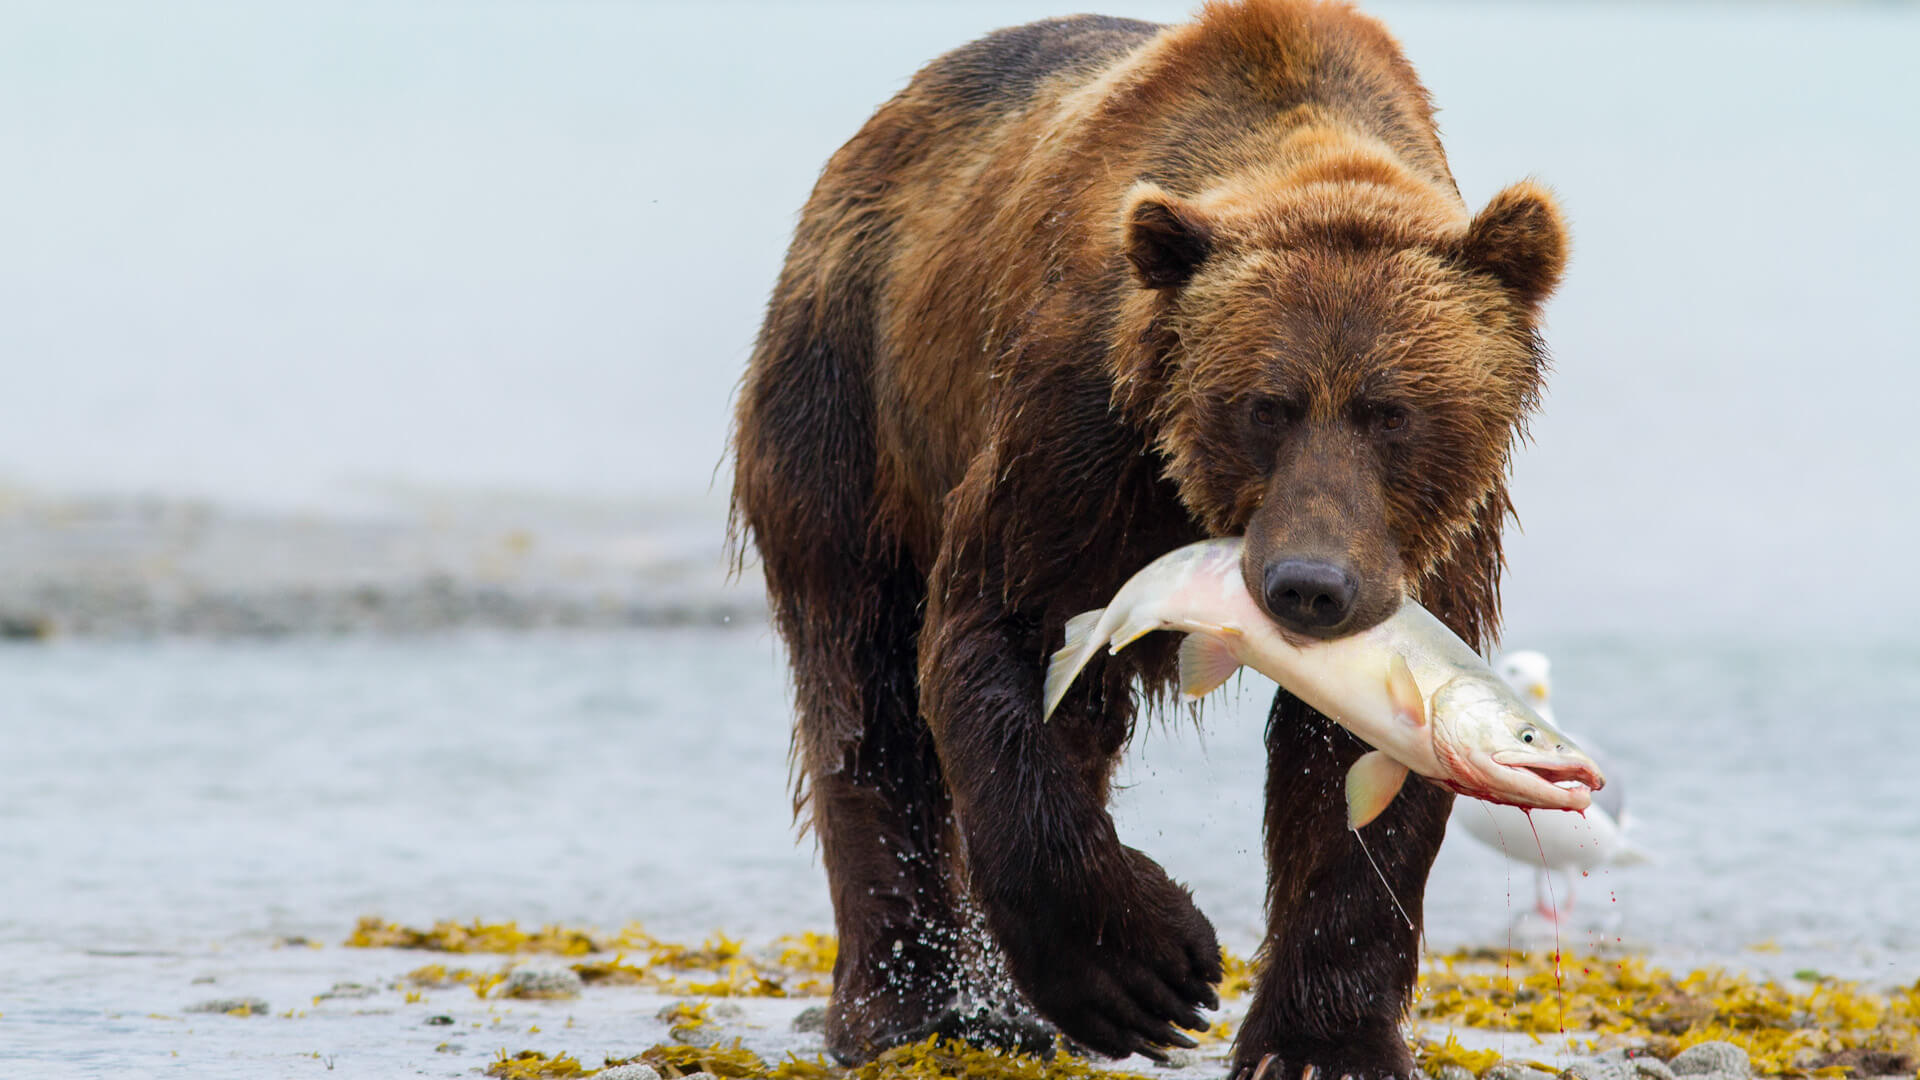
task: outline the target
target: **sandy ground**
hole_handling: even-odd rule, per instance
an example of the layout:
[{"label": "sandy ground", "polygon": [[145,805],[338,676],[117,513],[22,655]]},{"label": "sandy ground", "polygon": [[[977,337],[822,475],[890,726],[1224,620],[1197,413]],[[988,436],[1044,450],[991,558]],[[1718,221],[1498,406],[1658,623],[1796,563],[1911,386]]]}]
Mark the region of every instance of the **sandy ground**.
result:
[{"label": "sandy ground", "polygon": [[56,497],[0,491],[0,636],[263,636],[307,632],[412,632],[463,628],[610,627],[705,624],[760,617],[764,604],[755,574],[729,581],[724,548],[724,510],[712,500],[682,505],[595,504],[554,499],[429,496],[390,498],[362,513],[304,514],[236,509],[192,500],[119,497]]},{"label": "sandy ground", "polygon": [[[712,961],[716,938],[697,946],[651,945],[696,958],[683,967],[631,942],[571,956],[533,950],[451,952],[436,948],[362,947],[297,938],[240,937],[198,948],[82,951],[14,959],[60,975],[68,990],[56,1001],[30,997],[0,1014],[0,1075],[41,1077],[159,1075],[206,1077],[313,1076],[474,1076],[527,1051],[578,1068],[530,1075],[576,1076],[663,1047],[744,1048],[771,1066],[790,1060],[825,1063],[819,1016],[830,951],[792,960],[792,941],[760,944]],[[1570,968],[1563,989],[1553,989],[1551,962],[1468,957],[1428,960],[1416,1015],[1407,1028],[1431,1073],[1449,1080],[1677,1080],[1746,1080],[1747,1053],[1722,1039],[1764,1050],[1794,1046],[1801,1076],[1839,1059],[1865,1063],[1850,1075],[1910,1075],[1920,1038],[1913,1027],[1920,991],[1853,998],[1842,985],[1791,989],[1713,974],[1619,995],[1649,972],[1629,960],[1600,997]],[[1164,1066],[1138,1057],[1093,1066],[1155,1077],[1223,1077],[1249,998],[1231,967],[1214,1027],[1194,1050],[1177,1050]],[[1461,1022],[1456,975],[1467,969],[1521,991],[1518,1001],[1484,990],[1467,995],[1498,1009],[1492,1021]],[[1675,985],[1693,986],[1712,1006],[1677,1027],[1658,1019]],[[1635,1030],[1610,1035],[1585,1022],[1604,1015],[1632,1016]],[[1896,1051],[1860,1060],[1822,1057],[1843,1044]],[[1770,1003],[1786,1002],[1801,1016],[1770,1016]],[[715,979],[734,981],[734,991],[715,993]],[[777,984],[795,996],[758,996]],[[1860,1027],[1872,1013],[1875,1033]],[[1787,1026],[1803,1030],[1781,1042]]]},{"label": "sandy ground", "polygon": [[[589,1069],[662,1043],[735,1039],[770,1062],[791,1054],[811,1059],[825,1052],[819,1031],[794,1031],[796,1017],[825,1001],[821,997],[709,999],[629,985],[588,985],[564,1001],[504,998],[505,983],[482,996],[469,985],[421,987],[407,976],[431,964],[495,974],[510,967],[542,972],[565,971],[572,958],[455,954],[409,949],[366,949],[270,940],[242,940],[180,951],[106,951],[42,958],[36,963],[60,967],[72,992],[56,1004],[13,1006],[0,1016],[0,1075],[91,1076],[175,1073],[197,1077],[475,1075],[501,1054],[528,1050],[576,1056]],[[675,1037],[660,1013],[681,1001],[706,1002],[717,1015],[699,1034]],[[1184,1060],[1217,1074],[1227,1043],[1217,1040]],[[227,1012],[227,1006],[250,1000],[257,1011]],[[1148,1068],[1152,1063],[1133,1058],[1126,1067]],[[9,1059],[28,1070],[19,1073],[4,1065]]]},{"label": "sandy ground", "polygon": [[[470,985],[423,986],[408,975],[434,964],[489,974],[505,971],[563,972],[580,957],[459,954],[415,949],[342,947],[336,942],[244,938],[177,950],[98,950],[39,957],[33,966],[59,969],[69,990],[57,1002],[15,1003],[0,1015],[0,1074],[42,1077],[172,1074],[200,1077],[319,1076],[474,1076],[504,1053],[570,1054],[590,1069],[660,1044],[735,1040],[770,1062],[791,1054],[809,1060],[825,1052],[818,1029],[794,1030],[797,1018],[826,1000],[819,996],[706,998],[637,986],[593,983],[561,1001],[504,997],[508,983],[493,985],[483,996]],[[1539,1042],[1525,1035],[1424,1024],[1421,1032],[1437,1040],[1453,1033],[1464,1046],[1547,1060],[1575,1057],[1581,1049],[1575,1040]],[[1138,1057],[1100,1066],[1167,1076],[1221,1076],[1225,1071],[1231,1041],[1215,1036],[1163,1067]],[[661,1014],[679,1002],[707,1003],[712,1018],[701,1030],[677,1033]],[[1248,998],[1229,998],[1215,1018],[1236,1029]]]},{"label": "sandy ground", "polygon": [[[176,1074],[200,1077],[475,1075],[503,1050],[568,1053],[595,1067],[609,1054],[628,1056],[669,1038],[669,1024],[655,1015],[679,999],[629,986],[591,987],[567,1001],[482,998],[464,984],[438,989],[414,987],[404,976],[426,965],[454,960],[489,972],[506,966],[503,957],[451,957],[412,950],[367,950],[282,945],[263,941],[165,953],[102,953],[65,960],[77,995],[55,1008],[10,1009],[0,1020],[0,1062],[11,1059],[26,1072],[0,1066],[0,1074],[38,1077]],[[817,1000],[807,999],[744,999],[743,1014],[725,1029],[765,1056],[820,1053],[821,1037],[791,1032],[792,1019]],[[247,1015],[198,1009],[251,999],[266,1004],[262,1012]]]}]

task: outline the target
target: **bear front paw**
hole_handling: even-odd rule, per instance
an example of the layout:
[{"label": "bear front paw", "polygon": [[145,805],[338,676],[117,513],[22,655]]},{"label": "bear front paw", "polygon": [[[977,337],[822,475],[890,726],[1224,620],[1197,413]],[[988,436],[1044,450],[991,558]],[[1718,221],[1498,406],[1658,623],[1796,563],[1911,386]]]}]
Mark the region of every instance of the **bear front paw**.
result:
[{"label": "bear front paw", "polygon": [[1165,1062],[1165,1046],[1193,1047],[1197,1044],[1178,1029],[1201,1031],[1209,1026],[1199,1010],[1219,1007],[1214,987],[1223,975],[1215,930],[1184,889],[1172,882],[1158,865],[1133,849],[1125,849],[1127,872],[1119,885],[1107,882],[1104,895],[1090,898],[1028,892],[1022,911],[989,903],[989,915],[1017,983],[1038,1011],[1071,1039],[1099,1054],[1119,1058],[1135,1053]]},{"label": "bear front paw", "polygon": [[1404,1042],[1396,1032],[1386,1033],[1370,1029],[1353,1033],[1348,1039],[1334,1041],[1300,1040],[1278,1051],[1258,1052],[1246,1045],[1247,1029],[1242,1027],[1241,1045],[1235,1052],[1235,1066],[1229,1075],[1235,1080],[1415,1080],[1419,1075]]},{"label": "bear front paw", "polygon": [[1334,1077],[1311,1063],[1296,1066],[1282,1061],[1279,1054],[1270,1053],[1263,1056],[1257,1064],[1241,1068],[1232,1074],[1234,1080],[1419,1080],[1421,1075],[1415,1069],[1404,1072],[1343,1072]]}]

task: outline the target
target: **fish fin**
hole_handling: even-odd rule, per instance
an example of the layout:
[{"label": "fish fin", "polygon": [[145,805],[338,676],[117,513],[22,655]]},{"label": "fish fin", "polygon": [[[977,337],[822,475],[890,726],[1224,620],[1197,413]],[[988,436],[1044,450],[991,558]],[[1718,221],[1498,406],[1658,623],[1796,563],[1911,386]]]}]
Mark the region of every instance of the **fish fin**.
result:
[{"label": "fish fin", "polygon": [[1416,729],[1426,723],[1426,711],[1423,697],[1407,663],[1403,656],[1395,653],[1390,662],[1387,677],[1387,689],[1395,712]]},{"label": "fish fin", "polygon": [[1377,818],[1399,793],[1408,775],[1408,768],[1378,749],[1362,755],[1349,770],[1345,784],[1349,828],[1357,830]]},{"label": "fish fin", "polygon": [[1122,625],[1113,635],[1109,644],[1109,654],[1116,654],[1125,647],[1146,634],[1163,628],[1161,621],[1155,618],[1137,618]]},{"label": "fish fin", "polygon": [[1098,647],[1090,638],[1107,609],[1102,608],[1085,612],[1069,619],[1065,625],[1065,639],[1062,648],[1052,654],[1045,677],[1043,723],[1057,707],[1074,680]]},{"label": "fish fin", "polygon": [[1203,697],[1221,685],[1241,667],[1242,663],[1226,643],[1207,634],[1189,633],[1179,648],[1179,681],[1181,694],[1194,698]]}]

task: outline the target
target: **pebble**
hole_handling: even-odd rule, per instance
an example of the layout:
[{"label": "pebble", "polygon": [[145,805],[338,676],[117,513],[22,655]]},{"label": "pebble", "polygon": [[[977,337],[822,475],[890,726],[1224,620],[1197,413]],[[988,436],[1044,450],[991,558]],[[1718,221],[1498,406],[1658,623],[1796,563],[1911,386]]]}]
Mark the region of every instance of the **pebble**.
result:
[{"label": "pebble", "polygon": [[1676,1074],[1668,1064],[1655,1057],[1646,1054],[1628,1059],[1638,1080],[1676,1080]]},{"label": "pebble", "polygon": [[715,1025],[679,1025],[669,1029],[669,1036],[673,1041],[686,1045],[703,1048],[711,1047],[719,1043],[724,1035],[721,1029]]},{"label": "pebble", "polygon": [[373,996],[378,993],[378,988],[354,982],[337,982],[327,991],[317,996],[321,999],[361,999]]},{"label": "pebble", "polygon": [[[1676,1080],[1674,1070],[1657,1058],[1641,1052],[1635,1055],[1624,1048],[1617,1048],[1586,1057],[1570,1060],[1560,1074],[1561,1080]],[[1737,1080],[1731,1077],[1718,1077],[1714,1080]]]},{"label": "pebble", "polygon": [[1567,1063],[1560,1075],[1563,1080],[1636,1080],[1638,1075],[1624,1056],[1603,1055],[1576,1059]]},{"label": "pebble", "polygon": [[1556,1080],[1558,1074],[1550,1070],[1541,1068],[1528,1061],[1510,1058],[1501,1060],[1486,1070],[1482,1075],[1482,1080]]},{"label": "pebble", "polygon": [[495,996],[504,998],[545,999],[567,998],[576,996],[581,992],[583,983],[579,975],[569,968],[523,968],[515,969],[495,992]]},{"label": "pebble", "polygon": [[661,1080],[658,1072],[651,1066],[643,1063],[633,1062],[602,1071],[594,1074],[595,1080]]},{"label": "pebble", "polygon": [[215,1013],[224,1014],[243,1009],[250,1010],[244,1015],[260,1015],[269,1012],[269,1004],[263,999],[252,997],[234,997],[209,999],[187,1007],[186,1011],[192,1013]]},{"label": "pebble", "polygon": [[791,1025],[791,1031],[798,1033],[824,1033],[827,1011],[824,1006],[812,1006],[802,1010],[794,1019]]},{"label": "pebble", "polygon": [[1722,1041],[1702,1043],[1683,1051],[1668,1063],[1672,1072],[1678,1076],[1705,1076],[1717,1080],[1742,1080],[1752,1074],[1748,1052],[1733,1043]]},{"label": "pebble", "polygon": [[1441,1066],[1431,1080],[1477,1080],[1473,1073],[1468,1069],[1460,1065],[1452,1064]]},{"label": "pebble", "polygon": [[1183,1069],[1202,1064],[1205,1059],[1198,1049],[1176,1048],[1165,1049],[1167,1061],[1160,1067],[1166,1069]]}]

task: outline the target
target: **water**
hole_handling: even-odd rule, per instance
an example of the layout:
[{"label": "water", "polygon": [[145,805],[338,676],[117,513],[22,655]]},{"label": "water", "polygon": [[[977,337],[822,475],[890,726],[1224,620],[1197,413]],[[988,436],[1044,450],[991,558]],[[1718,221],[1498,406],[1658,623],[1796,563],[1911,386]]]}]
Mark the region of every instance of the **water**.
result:
[{"label": "water", "polygon": [[[65,643],[0,651],[0,739],[7,761],[0,801],[0,1027],[59,1059],[59,1047],[105,1037],[113,1017],[173,1014],[211,992],[188,981],[200,971],[222,971],[222,994],[264,983],[301,1002],[357,962],[337,948],[290,960],[263,944],[289,934],[337,943],[363,913],[412,922],[475,917],[616,927],[637,919],[665,937],[698,938],[718,928],[761,941],[781,932],[832,928],[825,884],[810,840],[796,841],[788,806],[786,673],[765,628],[728,630],[259,643]],[[1611,748],[1656,864],[1597,873],[1582,888],[1605,927],[1567,930],[1571,949],[1619,938],[1673,964],[1723,964],[1785,973],[1808,968],[1882,984],[1920,979],[1919,806],[1909,795],[1920,747],[1906,732],[1920,695],[1920,660],[1908,641],[1805,653],[1714,640],[1649,647],[1624,638],[1538,642],[1554,654],[1559,716]],[[1250,950],[1262,928],[1260,680],[1250,676],[1194,729],[1184,718],[1144,727],[1121,772],[1116,814],[1123,835],[1189,883],[1231,947]],[[1449,840],[1426,895],[1432,947],[1504,944],[1509,920],[1531,908],[1531,875],[1464,837]],[[404,1048],[359,1030],[377,1055]],[[136,1061],[144,1044],[130,1040],[117,1060]],[[613,1008],[609,1030],[632,1030]]]}]

